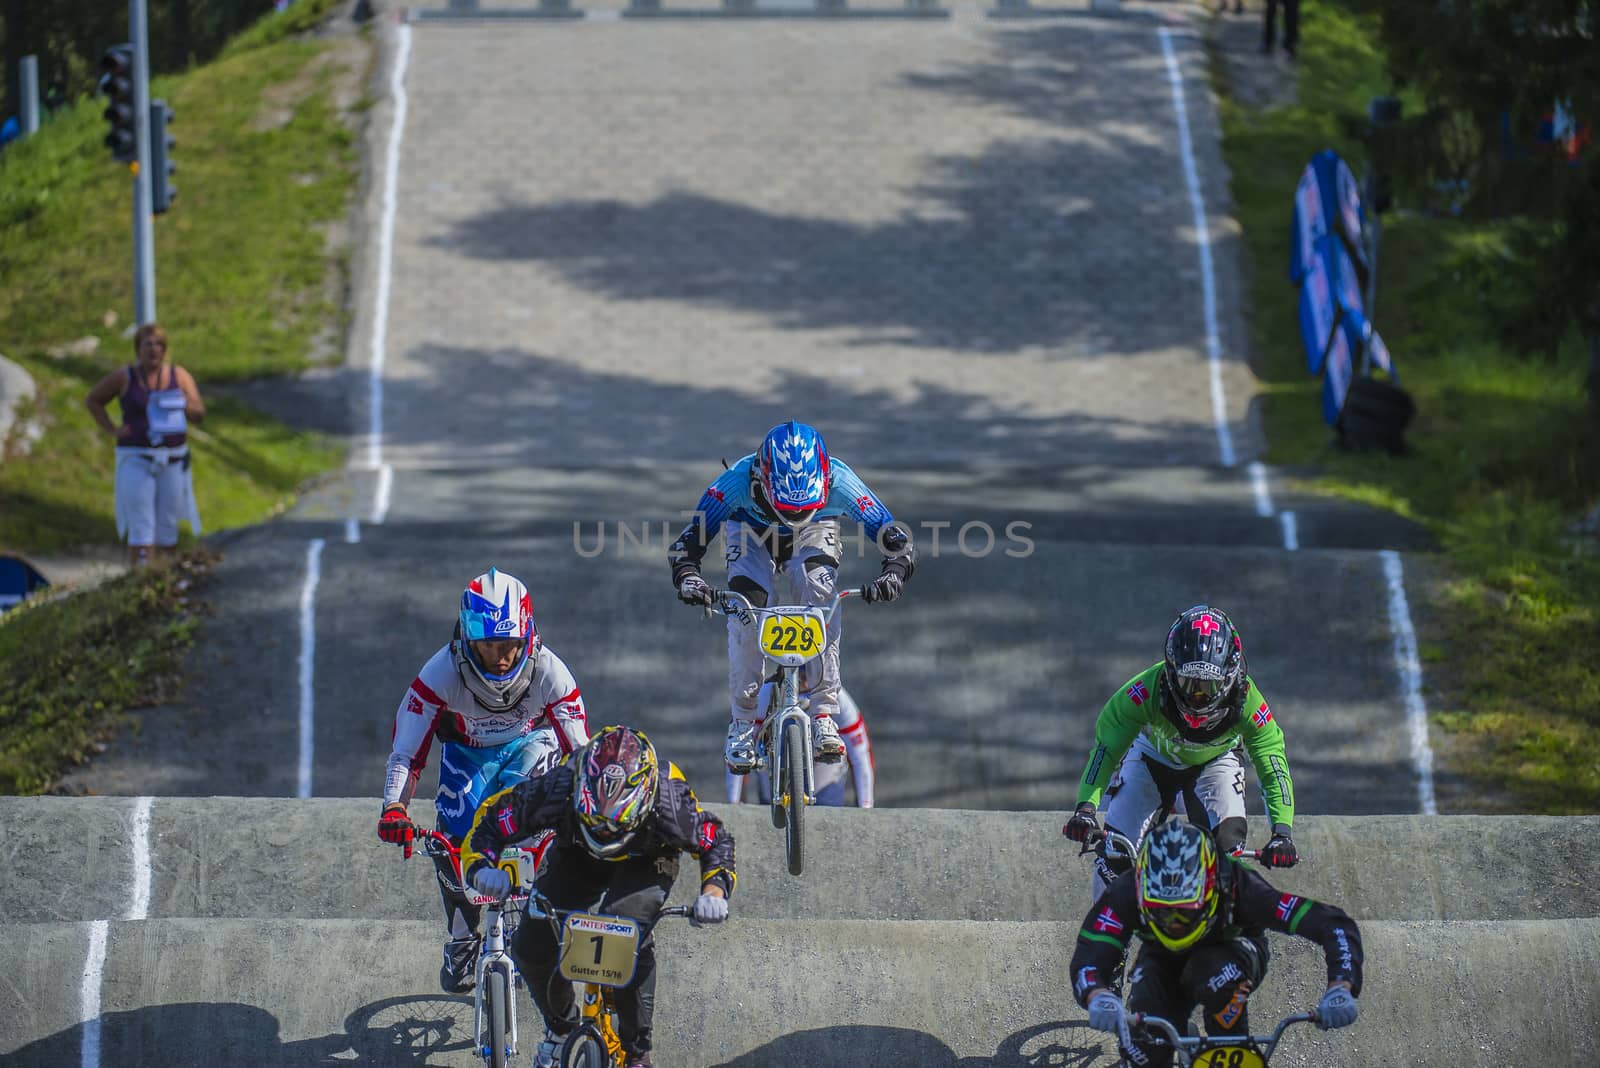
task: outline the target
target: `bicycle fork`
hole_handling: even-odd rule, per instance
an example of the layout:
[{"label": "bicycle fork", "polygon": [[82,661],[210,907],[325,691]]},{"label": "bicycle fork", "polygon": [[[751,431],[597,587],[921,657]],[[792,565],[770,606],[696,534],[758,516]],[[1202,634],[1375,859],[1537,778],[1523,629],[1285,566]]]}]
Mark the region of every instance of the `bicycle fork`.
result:
[{"label": "bicycle fork", "polygon": [[504,988],[507,1002],[505,1009],[508,1030],[507,1056],[518,1054],[518,1034],[516,1014],[516,969],[507,951],[503,910],[492,904],[485,909],[489,922],[483,941],[478,963],[474,995],[474,1036],[480,1051],[487,1047],[485,1031],[490,1022],[483,999],[486,976],[492,971],[501,971],[505,977]]},{"label": "bicycle fork", "polygon": [[815,796],[814,766],[811,757],[813,743],[811,715],[800,705],[798,686],[799,670],[790,668],[783,672],[781,698],[783,709],[772,724],[772,738],[773,758],[770,763],[773,805],[780,808],[782,792],[787,789],[787,778],[784,773],[784,762],[786,742],[786,726],[792,720],[798,720],[801,725],[804,751],[801,755],[805,796],[796,801],[800,804],[813,804]]}]

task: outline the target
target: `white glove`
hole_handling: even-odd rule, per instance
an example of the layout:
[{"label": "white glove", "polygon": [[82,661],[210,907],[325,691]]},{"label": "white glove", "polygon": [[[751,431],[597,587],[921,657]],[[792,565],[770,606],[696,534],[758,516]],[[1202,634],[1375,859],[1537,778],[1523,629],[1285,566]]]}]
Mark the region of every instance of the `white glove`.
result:
[{"label": "white glove", "polygon": [[692,926],[696,927],[724,922],[728,915],[729,903],[725,897],[709,893],[702,893],[695,902],[690,920]]},{"label": "white glove", "polygon": [[1315,1024],[1322,1030],[1326,1030],[1344,1027],[1354,1023],[1358,1014],[1357,1002],[1349,990],[1342,986],[1333,986],[1328,989],[1322,997],[1317,1007]]},{"label": "white glove", "polygon": [[1108,991],[1103,991],[1092,998],[1088,1006],[1089,1016],[1089,1024],[1092,1028],[1111,1033],[1121,1033],[1124,1022],[1124,1008],[1121,999]]},{"label": "white glove", "polygon": [[505,870],[487,864],[477,870],[473,877],[473,886],[479,893],[498,900],[503,900],[509,896],[511,888],[511,877]]}]

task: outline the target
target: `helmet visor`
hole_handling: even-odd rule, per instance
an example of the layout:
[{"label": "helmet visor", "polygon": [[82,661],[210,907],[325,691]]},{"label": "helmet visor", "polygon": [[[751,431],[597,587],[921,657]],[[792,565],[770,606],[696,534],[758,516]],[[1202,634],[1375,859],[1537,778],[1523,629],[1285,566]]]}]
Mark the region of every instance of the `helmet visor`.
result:
[{"label": "helmet visor", "polygon": [[580,813],[579,816],[591,837],[602,844],[609,844],[621,840],[628,833],[627,829],[615,821],[596,814]]},{"label": "helmet visor", "polygon": [[521,638],[487,639],[473,640],[468,643],[471,654],[486,677],[498,681],[511,677],[520,664],[528,640]]}]

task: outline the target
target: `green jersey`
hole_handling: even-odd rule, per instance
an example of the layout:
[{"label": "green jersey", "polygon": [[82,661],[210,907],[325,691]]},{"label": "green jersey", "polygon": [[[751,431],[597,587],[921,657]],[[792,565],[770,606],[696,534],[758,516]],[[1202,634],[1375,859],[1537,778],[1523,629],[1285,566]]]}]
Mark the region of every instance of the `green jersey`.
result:
[{"label": "green jersey", "polygon": [[1247,675],[1248,692],[1235,722],[1211,739],[1200,743],[1184,737],[1162,711],[1158,682],[1164,663],[1158,662],[1129,681],[1104,706],[1097,719],[1094,745],[1080,781],[1077,803],[1099,804],[1103,790],[1141,731],[1161,759],[1176,767],[1191,767],[1207,763],[1242,744],[1257,772],[1271,823],[1292,826],[1294,813],[1293,792],[1283,734],[1262,694]]}]

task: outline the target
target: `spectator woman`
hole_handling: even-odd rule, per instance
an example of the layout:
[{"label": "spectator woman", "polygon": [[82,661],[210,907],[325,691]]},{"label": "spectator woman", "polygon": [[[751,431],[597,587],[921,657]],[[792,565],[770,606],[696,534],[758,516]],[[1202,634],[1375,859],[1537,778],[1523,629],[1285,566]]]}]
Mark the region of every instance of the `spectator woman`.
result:
[{"label": "spectator woman", "polygon": [[[169,556],[177,543],[179,520],[186,519],[197,536],[202,530],[194,499],[187,436],[189,422],[200,423],[206,410],[192,374],[169,360],[167,336],[160,326],[150,322],[140,327],[134,337],[135,363],[104,376],[89,392],[84,403],[96,423],[116,440],[115,510],[118,535],[127,541],[130,567],[152,563],[153,554]],[[114,425],[105,409],[113,397],[120,400],[122,425]]]}]

